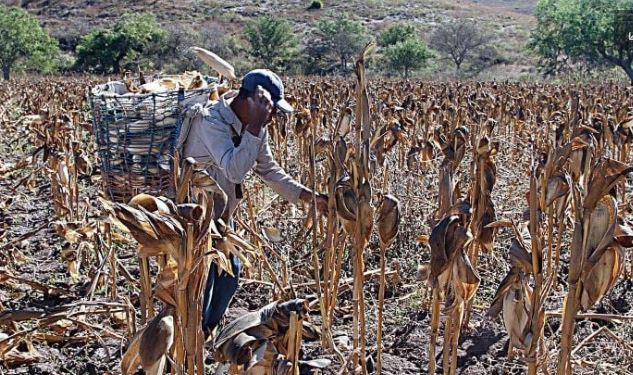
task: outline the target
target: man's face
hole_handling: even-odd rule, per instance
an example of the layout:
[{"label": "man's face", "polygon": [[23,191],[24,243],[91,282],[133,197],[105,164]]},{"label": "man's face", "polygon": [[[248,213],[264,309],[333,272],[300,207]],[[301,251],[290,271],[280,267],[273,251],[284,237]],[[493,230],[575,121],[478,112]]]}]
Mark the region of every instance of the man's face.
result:
[{"label": "man's face", "polygon": [[259,85],[256,92],[248,98],[249,106],[251,106],[251,110],[250,113],[258,113],[255,107],[265,106],[264,102],[271,106],[271,109],[265,122],[265,124],[269,124],[277,112],[277,107],[273,103],[270,93],[266,90]]}]

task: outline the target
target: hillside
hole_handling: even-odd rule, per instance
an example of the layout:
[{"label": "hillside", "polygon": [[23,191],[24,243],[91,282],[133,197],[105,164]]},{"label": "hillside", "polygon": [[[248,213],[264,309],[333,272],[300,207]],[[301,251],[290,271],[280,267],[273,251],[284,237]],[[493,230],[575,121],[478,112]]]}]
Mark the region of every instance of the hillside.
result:
[{"label": "hillside", "polygon": [[347,13],[362,21],[374,35],[390,24],[403,21],[415,23],[426,40],[435,26],[444,21],[456,18],[465,18],[473,20],[496,37],[495,47],[507,63],[486,73],[498,79],[509,77],[517,78],[522,75],[534,73],[534,59],[525,49],[529,33],[535,22],[532,13],[536,0],[521,1],[517,0],[464,0],[452,1],[444,0],[416,1],[393,0],[345,1],[337,0],[325,1],[324,10],[310,11],[306,9],[310,2],[305,0],[287,0],[215,1],[185,0],[176,2],[164,0],[117,1],[73,0],[64,1],[54,0],[33,1],[25,0],[0,0],[4,4],[21,6],[38,17],[50,33],[61,40],[76,39],[96,27],[102,27],[112,23],[124,12],[154,12],[163,25],[173,27],[180,24],[198,29],[224,30],[228,34],[240,38],[243,24],[256,17],[265,14],[273,14],[289,19],[305,41],[318,21],[324,17],[328,18],[335,14]]},{"label": "hillside", "polygon": [[283,15],[300,24],[310,25],[316,19],[331,12],[345,12],[355,15],[371,26],[379,27],[383,24],[395,21],[408,20],[423,25],[430,25],[447,17],[465,17],[478,19],[484,22],[498,21],[523,27],[530,23],[535,0],[467,0],[449,1],[445,0],[417,1],[389,0],[349,1],[331,0],[326,2],[322,11],[305,11],[310,1],[300,0],[288,0],[284,1],[268,0],[241,1],[229,0],[220,2],[211,0],[204,1],[186,0],[175,2],[163,0],[116,1],[74,0],[65,1],[53,0],[32,1],[28,0],[1,0],[3,4],[20,6],[39,17],[46,26],[54,30],[66,30],[70,31],[88,26],[92,27],[107,24],[126,12],[153,12],[164,22],[169,23],[178,22],[207,24],[211,22],[239,22],[263,14]]}]

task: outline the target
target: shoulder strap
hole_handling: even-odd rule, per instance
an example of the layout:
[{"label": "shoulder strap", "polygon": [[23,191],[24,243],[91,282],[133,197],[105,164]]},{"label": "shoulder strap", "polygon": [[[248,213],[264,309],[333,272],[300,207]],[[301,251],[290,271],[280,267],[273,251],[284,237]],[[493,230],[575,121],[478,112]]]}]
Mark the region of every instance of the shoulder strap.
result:
[{"label": "shoulder strap", "polygon": [[202,118],[203,114],[203,108],[202,104],[196,104],[191,107],[185,111],[183,120],[180,131],[176,143],[176,149],[179,153],[183,152],[193,123],[198,121]]}]

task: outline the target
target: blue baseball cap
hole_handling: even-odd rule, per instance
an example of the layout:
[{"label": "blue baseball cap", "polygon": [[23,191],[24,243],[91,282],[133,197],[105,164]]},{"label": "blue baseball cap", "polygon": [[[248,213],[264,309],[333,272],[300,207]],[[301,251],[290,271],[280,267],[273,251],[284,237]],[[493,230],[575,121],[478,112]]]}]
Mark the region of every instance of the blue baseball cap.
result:
[{"label": "blue baseball cap", "polygon": [[275,106],[284,112],[289,113],[294,111],[293,107],[284,99],[284,87],[282,82],[278,75],[267,69],[255,69],[246,74],[242,79],[242,88],[251,93],[257,91],[257,85],[268,91]]}]

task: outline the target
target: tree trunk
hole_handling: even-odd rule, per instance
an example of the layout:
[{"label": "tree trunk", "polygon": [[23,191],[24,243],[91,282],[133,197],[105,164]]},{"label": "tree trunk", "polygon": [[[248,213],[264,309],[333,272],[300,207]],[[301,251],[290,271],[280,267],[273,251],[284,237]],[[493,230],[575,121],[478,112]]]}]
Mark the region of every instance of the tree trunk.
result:
[{"label": "tree trunk", "polygon": [[404,78],[407,79],[408,79],[409,76],[409,72],[408,67],[405,67],[404,70]]},{"label": "tree trunk", "polygon": [[10,78],[10,66],[8,65],[4,65],[2,69],[3,75],[4,80],[9,80]]}]

